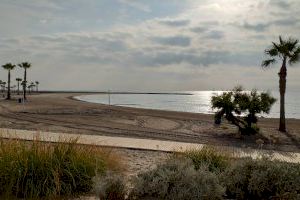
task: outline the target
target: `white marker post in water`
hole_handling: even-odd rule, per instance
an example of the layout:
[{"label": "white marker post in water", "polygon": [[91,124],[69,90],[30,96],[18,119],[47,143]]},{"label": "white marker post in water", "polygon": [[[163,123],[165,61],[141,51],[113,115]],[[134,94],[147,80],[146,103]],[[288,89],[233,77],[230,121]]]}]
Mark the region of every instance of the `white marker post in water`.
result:
[{"label": "white marker post in water", "polygon": [[110,94],[110,90],[108,90],[108,101],[109,105],[111,105]]}]

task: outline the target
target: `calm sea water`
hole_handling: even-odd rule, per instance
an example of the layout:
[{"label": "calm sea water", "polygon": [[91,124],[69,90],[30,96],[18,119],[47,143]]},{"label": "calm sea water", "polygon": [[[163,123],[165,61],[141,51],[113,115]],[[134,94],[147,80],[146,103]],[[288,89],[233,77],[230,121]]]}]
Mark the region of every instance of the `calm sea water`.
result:
[{"label": "calm sea water", "polygon": [[[214,112],[211,108],[210,100],[213,95],[222,93],[222,91],[188,91],[183,94],[109,94],[111,95],[106,94],[88,95],[74,97],[79,100],[95,103],[109,104],[109,95],[111,105],[123,106],[141,108],[156,109],[187,112],[198,113],[212,114]],[[300,99],[300,92],[287,92],[286,97],[286,118],[295,118],[300,119],[300,107],[298,103]],[[272,96],[277,97],[277,102],[273,106],[270,113],[268,115],[264,115],[264,117],[275,118],[279,118],[279,92],[271,92]]]}]

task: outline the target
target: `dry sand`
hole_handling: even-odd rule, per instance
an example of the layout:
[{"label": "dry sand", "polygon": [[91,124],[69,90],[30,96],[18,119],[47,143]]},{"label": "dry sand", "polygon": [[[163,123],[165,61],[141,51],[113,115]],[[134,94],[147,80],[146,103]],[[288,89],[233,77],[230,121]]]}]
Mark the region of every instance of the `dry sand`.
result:
[{"label": "dry sand", "polygon": [[262,139],[264,142],[263,148],[280,150],[285,151],[300,151],[300,120],[296,119],[287,119],[288,133],[281,133],[277,131],[279,119],[271,119],[261,118],[258,125],[261,127],[261,133],[255,136],[248,136],[240,137],[237,133],[236,127],[226,123],[220,126],[214,126],[213,115],[169,111],[142,109],[112,106],[83,102],[72,99],[72,96],[82,95],[85,93],[45,93],[37,95],[30,95],[25,105],[17,103],[17,100],[8,101],[3,99],[0,100],[0,128],[9,128],[33,130],[41,130],[45,131],[84,134],[92,134],[114,136],[122,136],[138,138],[146,138],[178,141],[198,143],[214,145],[227,145],[239,147],[245,147],[258,148],[257,139]]}]

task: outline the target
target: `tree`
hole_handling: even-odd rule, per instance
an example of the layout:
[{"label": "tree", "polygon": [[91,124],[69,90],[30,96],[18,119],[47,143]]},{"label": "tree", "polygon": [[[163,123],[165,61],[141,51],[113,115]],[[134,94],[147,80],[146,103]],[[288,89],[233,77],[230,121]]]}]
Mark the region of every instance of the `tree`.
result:
[{"label": "tree", "polygon": [[35,84],[32,82],[27,86],[29,93],[30,95],[33,91],[34,86],[35,88]]},{"label": "tree", "polygon": [[31,82],[30,85],[30,89],[32,93],[35,86],[34,82]]},{"label": "tree", "polygon": [[17,93],[19,96],[19,90],[20,82],[23,80],[20,78],[16,78],[17,84]]},{"label": "tree", "polygon": [[6,82],[2,82],[1,85],[2,89],[2,93],[4,93],[6,84]]},{"label": "tree", "polygon": [[2,94],[4,91],[5,85],[6,83],[1,80],[0,81],[0,85]]},{"label": "tree", "polygon": [[38,92],[38,89],[39,81],[35,81],[36,87],[36,92]]},{"label": "tree", "polygon": [[223,115],[230,122],[238,127],[240,134],[253,134],[258,132],[258,128],[256,124],[258,120],[256,114],[263,113],[269,113],[271,106],[277,101],[267,93],[263,92],[259,94],[256,90],[252,90],[249,94],[249,92],[243,92],[241,87],[236,87],[233,91],[229,92],[225,92],[222,94],[213,96],[211,100],[213,110],[214,109],[218,109],[215,115],[215,123],[220,125]]},{"label": "tree", "polygon": [[11,87],[10,89],[11,75],[11,69],[12,71],[15,67],[16,66],[10,63],[8,63],[4,65],[1,66],[5,69],[8,70],[8,81],[7,98],[5,99],[10,100],[11,98],[11,89],[10,91]]},{"label": "tree", "polygon": [[27,68],[28,70],[31,66],[31,64],[27,62],[23,62],[23,63],[17,65],[20,67],[24,69],[24,73],[23,84],[23,97],[25,101],[26,99],[26,92],[27,76]]},{"label": "tree", "polygon": [[268,67],[272,64],[276,63],[277,59],[281,60],[282,61],[282,65],[278,74],[279,76],[280,105],[280,116],[279,131],[284,132],[286,132],[285,110],[285,94],[286,88],[287,66],[287,62],[291,65],[295,63],[300,61],[300,50],[299,41],[296,39],[292,38],[284,39],[280,36],[279,37],[279,43],[272,42],[272,46],[270,48],[265,50],[265,54],[269,57],[268,59],[263,61],[262,63],[262,67]]}]

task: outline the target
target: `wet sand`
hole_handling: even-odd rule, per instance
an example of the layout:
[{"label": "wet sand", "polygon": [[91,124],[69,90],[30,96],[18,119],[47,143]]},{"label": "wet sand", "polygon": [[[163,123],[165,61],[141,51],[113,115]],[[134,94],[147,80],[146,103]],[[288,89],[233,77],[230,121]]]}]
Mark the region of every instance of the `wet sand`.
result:
[{"label": "wet sand", "polygon": [[261,138],[264,142],[262,148],[269,149],[274,149],[284,151],[292,151],[299,152],[300,148],[300,120],[296,119],[287,119],[288,133],[281,133],[277,131],[279,119],[271,119],[261,118],[258,125],[261,129],[260,134],[253,136],[247,136],[241,137],[237,133],[237,128],[227,123],[217,126],[214,125],[213,115],[190,113],[122,107],[112,106],[83,102],[73,99],[71,97],[87,93],[45,93],[37,95],[30,95],[25,105],[17,103],[16,97],[13,101],[0,100],[0,128],[6,128],[21,129],[42,131],[84,134],[115,136],[123,136],[137,138],[144,138],[166,140],[197,143],[213,145],[257,148],[262,145],[256,141]]}]

